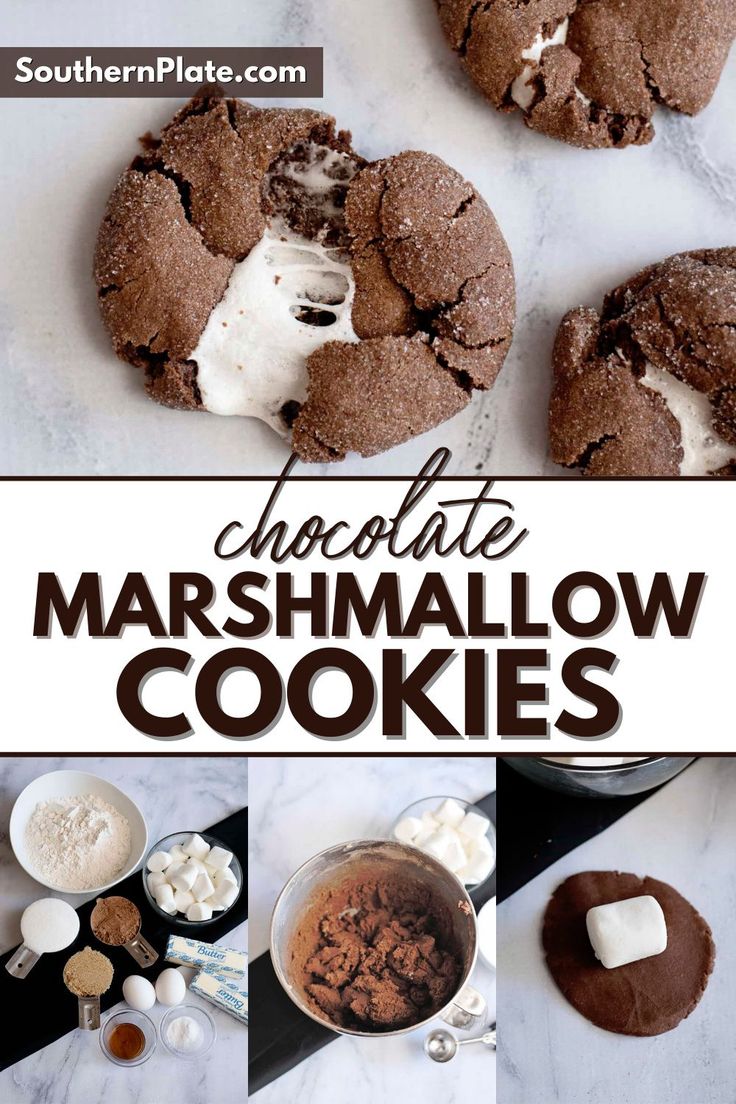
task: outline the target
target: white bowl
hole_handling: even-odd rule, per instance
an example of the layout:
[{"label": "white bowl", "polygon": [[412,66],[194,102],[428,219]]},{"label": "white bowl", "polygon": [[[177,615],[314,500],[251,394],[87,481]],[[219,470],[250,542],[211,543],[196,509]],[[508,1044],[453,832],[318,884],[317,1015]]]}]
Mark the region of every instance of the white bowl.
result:
[{"label": "white bowl", "polygon": [[[128,796],[110,782],[93,774],[72,770],[61,770],[44,774],[32,781],[21,793],[16,800],[11,813],[9,825],[10,842],[18,862],[28,874],[42,885],[58,892],[92,896],[117,884],[137,868],[146,852],[148,839],[146,824],[139,808]],[[129,821],[131,835],[131,850],[126,864],[112,882],[82,890],[69,890],[45,880],[35,868],[29,855],[26,843],[26,828],[33,811],[39,803],[56,799],[76,796],[82,794],[92,794],[100,797],[111,805]]]}]

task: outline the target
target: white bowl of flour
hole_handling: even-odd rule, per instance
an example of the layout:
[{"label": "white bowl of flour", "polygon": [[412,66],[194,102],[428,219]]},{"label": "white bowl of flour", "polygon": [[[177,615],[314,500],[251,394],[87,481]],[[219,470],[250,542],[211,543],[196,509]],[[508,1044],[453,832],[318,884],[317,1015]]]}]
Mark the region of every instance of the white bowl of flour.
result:
[{"label": "white bowl of flour", "polygon": [[103,778],[81,771],[63,770],[45,774],[31,782],[18,797],[12,809],[9,827],[10,841],[17,860],[27,873],[42,885],[60,892],[92,895],[111,888],[136,869],[146,853],[148,838],[145,821],[139,808],[125,793]]}]

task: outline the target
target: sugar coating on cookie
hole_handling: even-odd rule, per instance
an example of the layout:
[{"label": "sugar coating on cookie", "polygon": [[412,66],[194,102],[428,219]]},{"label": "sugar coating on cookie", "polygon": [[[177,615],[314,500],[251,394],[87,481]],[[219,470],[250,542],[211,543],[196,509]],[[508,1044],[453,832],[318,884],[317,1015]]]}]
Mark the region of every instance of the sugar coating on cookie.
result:
[{"label": "sugar coating on cookie", "polygon": [[492,3],[479,3],[475,0],[436,0],[446,36],[473,79],[498,110],[521,110],[528,127],[582,148],[621,147],[649,142],[653,136],[652,116],[658,103],[692,116],[710,103],[736,31],[736,8],[731,0],[574,0],[496,0]]},{"label": "sugar coating on cookie", "polygon": [[549,426],[552,459],[562,465],[579,468],[587,475],[628,476],[736,476],[736,248],[724,248],[676,255],[648,268],[609,294],[600,313],[584,306],[568,312],[559,327],[553,353],[554,385],[550,403]]},{"label": "sugar coating on cookie", "polygon": [[368,164],[353,150],[348,132],[336,132],[333,118],[308,109],[259,109],[241,101],[225,99],[219,89],[205,89],[176,115],[157,139],[147,135],[142,152],[123,175],[109,201],[98,238],[95,271],[101,310],[119,356],[144,369],[149,395],[168,406],[258,417],[291,439],[294,450],[305,460],[337,460],[352,451],[371,456],[438,425],[468,404],[473,390],[492,386],[511,343],[515,309],[514,277],[509,251],[489,207],[471,185],[436,156],[413,151]]}]

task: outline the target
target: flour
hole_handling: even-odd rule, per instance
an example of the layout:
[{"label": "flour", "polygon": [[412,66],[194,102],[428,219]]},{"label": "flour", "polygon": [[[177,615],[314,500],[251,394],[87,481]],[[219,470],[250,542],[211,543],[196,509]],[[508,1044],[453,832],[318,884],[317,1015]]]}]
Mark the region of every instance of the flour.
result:
[{"label": "flour", "polygon": [[131,843],[130,826],[126,818],[111,805],[96,795],[85,794],[38,803],[27,824],[25,837],[31,864],[43,880],[60,890],[83,891],[108,884],[121,872],[130,855]]}]

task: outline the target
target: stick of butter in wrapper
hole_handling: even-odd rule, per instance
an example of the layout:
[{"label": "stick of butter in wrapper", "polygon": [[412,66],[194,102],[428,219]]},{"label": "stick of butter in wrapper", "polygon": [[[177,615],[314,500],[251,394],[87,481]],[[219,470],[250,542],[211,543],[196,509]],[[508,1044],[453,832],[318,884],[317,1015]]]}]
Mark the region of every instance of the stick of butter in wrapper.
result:
[{"label": "stick of butter in wrapper", "polygon": [[218,1007],[228,1012],[243,1023],[248,1024],[248,993],[242,986],[242,982],[238,984],[226,977],[207,970],[197,974],[190,984],[190,990],[197,993],[206,1000]]},{"label": "stick of butter in wrapper", "polygon": [[202,970],[208,967],[222,975],[234,978],[244,978],[247,966],[247,954],[244,952],[172,934],[168,939],[166,954],[166,961]]}]

